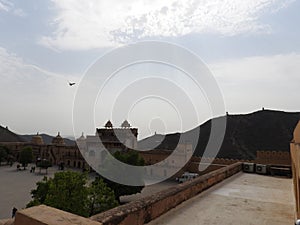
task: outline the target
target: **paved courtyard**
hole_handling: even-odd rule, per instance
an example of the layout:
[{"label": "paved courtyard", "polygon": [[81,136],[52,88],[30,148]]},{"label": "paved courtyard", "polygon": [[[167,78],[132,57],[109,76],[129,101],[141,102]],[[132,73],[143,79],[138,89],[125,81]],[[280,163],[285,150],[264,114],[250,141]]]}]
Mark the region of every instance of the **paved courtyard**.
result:
[{"label": "paved courtyard", "polygon": [[57,167],[53,167],[48,169],[48,174],[45,174],[45,171],[43,169],[41,174],[39,174],[39,170],[36,170],[35,173],[30,173],[30,165],[26,170],[22,170],[18,171],[16,168],[16,163],[12,167],[8,166],[0,166],[0,183],[1,181],[0,190],[0,218],[11,218],[11,212],[13,207],[20,209],[25,208],[26,205],[31,199],[30,191],[36,188],[36,182],[42,180],[44,176],[53,176],[54,173],[58,171]]},{"label": "paved courtyard", "polygon": [[197,196],[181,204],[155,220],[149,223],[149,225],[160,225],[164,224],[169,225],[187,224],[194,225],[211,225],[215,224],[232,225],[238,224],[241,225],[281,225],[294,224],[294,201],[292,185],[292,179],[281,178],[252,174],[240,173],[232,177],[211,188]]}]

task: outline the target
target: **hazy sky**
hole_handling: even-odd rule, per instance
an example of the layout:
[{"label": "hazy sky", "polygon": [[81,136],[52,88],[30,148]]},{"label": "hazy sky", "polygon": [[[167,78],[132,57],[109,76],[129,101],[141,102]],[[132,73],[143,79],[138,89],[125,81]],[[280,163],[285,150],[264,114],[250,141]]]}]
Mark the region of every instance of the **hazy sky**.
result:
[{"label": "hazy sky", "polygon": [[[300,111],[300,72],[300,1],[292,0],[168,0],[164,1],[152,0],[87,0],[83,1],[67,0],[38,1],[34,0],[18,1],[0,0],[0,70],[1,90],[0,101],[1,105],[0,124],[18,133],[46,132],[53,135],[59,131],[64,135],[71,135],[73,131],[72,122],[72,110],[74,97],[80,82],[88,68],[100,57],[114,48],[139,41],[156,40],[178,44],[197,54],[207,65],[214,75],[223,94],[226,112],[235,113],[244,113],[253,111],[263,107],[291,111]],[[182,74],[174,68],[158,65],[134,65],[118,73],[119,80],[113,81],[106,87],[104,95],[106,102],[100,97],[95,105],[95,126],[100,127],[110,118],[117,127],[124,119],[128,119],[131,124],[140,128],[140,136],[144,137],[156,131],[160,133],[187,130],[210,118],[209,108],[205,102],[205,94],[194,93],[189,81],[181,78]],[[103,112],[108,101],[115,101],[112,96],[124,89],[126,94],[138,96],[144,88],[138,84],[128,82],[129,77],[134,80],[137,74],[153,77],[150,83],[141,81],[141,85],[159,88],[175,93],[172,98],[179,99],[175,106],[163,98],[148,99],[130,103],[130,111],[121,113],[113,118]],[[176,109],[188,102],[183,98],[177,96],[189,96],[198,112],[197,116],[191,114],[189,120],[183,121],[180,114]],[[68,81],[78,82],[75,86],[69,87]],[[92,134],[95,129],[86,129],[86,133]],[[167,83],[156,81],[157,76],[161,80],[165,79]]]}]

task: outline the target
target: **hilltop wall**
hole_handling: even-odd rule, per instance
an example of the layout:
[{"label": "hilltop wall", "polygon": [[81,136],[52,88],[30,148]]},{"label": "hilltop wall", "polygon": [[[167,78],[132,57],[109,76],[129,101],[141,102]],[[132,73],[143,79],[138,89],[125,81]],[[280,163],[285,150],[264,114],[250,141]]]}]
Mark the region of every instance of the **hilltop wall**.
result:
[{"label": "hilltop wall", "polygon": [[257,151],[257,156],[255,162],[257,163],[264,164],[283,165],[291,165],[291,159],[290,152],[274,151]]}]

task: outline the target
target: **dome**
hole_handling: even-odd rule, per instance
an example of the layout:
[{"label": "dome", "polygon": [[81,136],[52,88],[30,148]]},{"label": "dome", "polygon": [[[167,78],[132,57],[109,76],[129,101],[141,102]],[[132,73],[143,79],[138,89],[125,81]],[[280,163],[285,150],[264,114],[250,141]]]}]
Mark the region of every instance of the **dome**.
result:
[{"label": "dome", "polygon": [[112,128],[113,126],[110,120],[109,119],[105,125],[105,128]]},{"label": "dome", "polygon": [[37,135],[32,136],[31,143],[34,144],[39,145],[43,145],[44,143],[42,136],[39,135],[39,133],[35,134]]},{"label": "dome", "polygon": [[128,121],[126,120],[124,120],[124,121],[121,125],[122,128],[127,128],[131,127]]},{"label": "dome", "polygon": [[65,145],[64,139],[60,136],[60,132],[59,131],[57,136],[53,138],[52,143],[52,144],[59,145]]},{"label": "dome", "polygon": [[82,133],[82,135],[76,140],[79,141],[85,141],[87,139],[84,137],[84,133]]}]

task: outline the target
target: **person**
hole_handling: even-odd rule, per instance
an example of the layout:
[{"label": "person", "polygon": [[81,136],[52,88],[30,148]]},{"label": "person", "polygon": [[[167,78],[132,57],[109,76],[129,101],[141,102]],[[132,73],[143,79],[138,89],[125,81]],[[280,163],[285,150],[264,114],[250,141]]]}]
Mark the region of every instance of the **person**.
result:
[{"label": "person", "polygon": [[13,207],[12,212],[12,218],[14,218],[16,214],[17,210],[17,208]]}]

